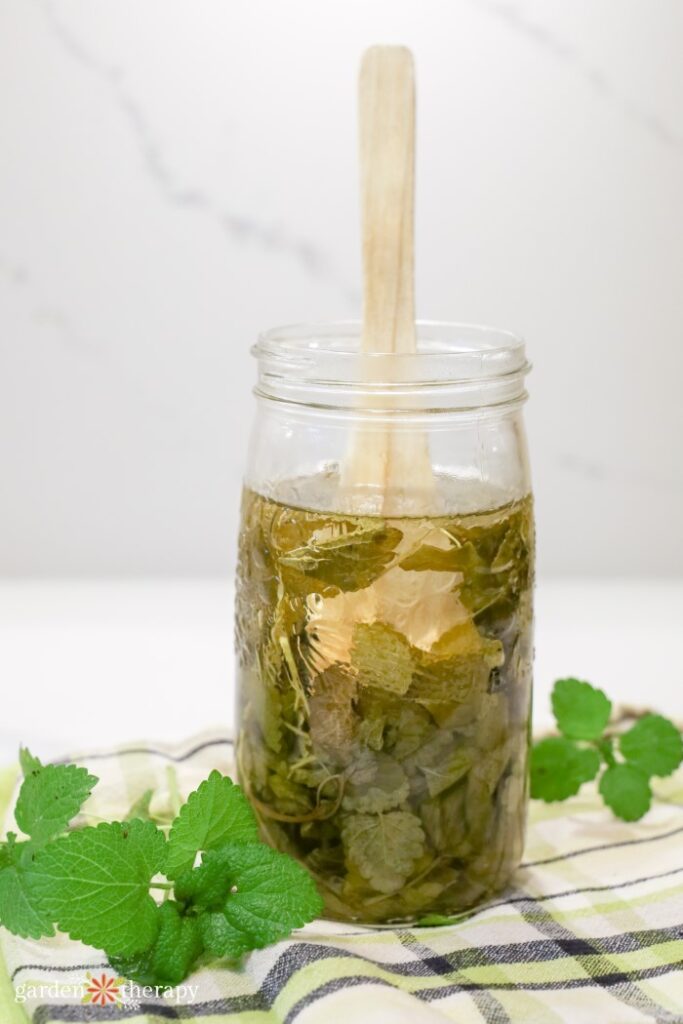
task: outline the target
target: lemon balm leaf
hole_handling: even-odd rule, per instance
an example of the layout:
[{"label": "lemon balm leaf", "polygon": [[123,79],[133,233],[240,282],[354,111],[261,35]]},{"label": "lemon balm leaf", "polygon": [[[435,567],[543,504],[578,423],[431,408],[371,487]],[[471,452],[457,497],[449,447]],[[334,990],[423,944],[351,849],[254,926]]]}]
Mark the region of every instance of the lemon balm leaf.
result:
[{"label": "lemon balm leaf", "polygon": [[302,866],[288,856],[260,843],[252,844],[228,845],[205,854],[202,863],[185,882],[184,890],[187,896],[192,891],[195,904],[204,908],[199,917],[199,927],[205,947],[214,956],[236,957],[249,950],[262,948],[288,936],[292,930],[303,926],[322,912],[323,903],[312,879]]},{"label": "lemon balm leaf", "polygon": [[37,767],[32,768],[23,781],[15,809],[15,818],[19,828],[39,845],[64,831],[69,823],[76,815],[98,781],[96,777],[89,774],[86,769],[72,765],[52,765],[42,766],[37,762]]},{"label": "lemon balm leaf", "polygon": [[26,843],[17,843],[15,834],[8,835],[8,841],[0,847],[0,924],[13,933],[24,938],[37,939],[54,935],[54,927],[51,919],[42,910],[32,897],[26,886],[26,874],[22,866],[22,858],[28,846]]},{"label": "lemon balm leaf", "polygon": [[630,764],[616,764],[606,769],[599,782],[599,790],[605,802],[618,817],[626,821],[634,821],[640,819],[650,807],[652,795],[649,782],[647,776]]},{"label": "lemon balm leaf", "polygon": [[643,772],[646,776],[668,776],[678,767],[683,759],[683,740],[680,732],[672,722],[660,715],[648,714],[635,723],[631,728],[620,737],[619,742],[620,751],[629,763]]},{"label": "lemon balm leaf", "polygon": [[292,569],[345,592],[353,592],[367,587],[385,571],[394,557],[396,549],[403,536],[399,529],[380,523],[374,524],[320,540],[312,537],[307,545],[290,551],[280,557],[279,562],[281,567]]},{"label": "lemon balm leaf", "polygon": [[22,746],[19,752],[19,761],[22,772],[25,777],[29,775],[34,771],[43,767],[42,764],[38,758],[34,757],[28,749]]},{"label": "lemon balm leaf", "polygon": [[410,644],[402,634],[385,623],[356,623],[353,633],[351,660],[361,686],[373,687],[403,696],[409,689],[415,668]]},{"label": "lemon balm leaf", "polygon": [[136,820],[125,824],[114,822],[82,829],[55,840],[37,852],[25,879],[29,896],[57,926],[71,937],[103,950],[109,955],[130,955],[152,946],[158,931],[157,905],[149,893],[151,879],[163,869],[166,843],[163,833],[151,823]]},{"label": "lemon balm leaf", "polygon": [[355,765],[348,771],[342,804],[345,810],[374,813],[387,811],[403,803],[408,797],[410,790],[409,782],[404,768],[395,760],[388,755],[365,750],[358,754]]},{"label": "lemon balm leaf", "polygon": [[259,840],[258,825],[253,811],[243,791],[228,778],[217,771],[213,771],[184,804],[173,824],[169,837],[166,876],[174,880],[194,866],[197,853],[215,849],[227,843],[253,843]]},{"label": "lemon balm leaf", "polygon": [[0,872],[0,924],[13,933],[24,938],[37,939],[54,935],[54,927],[51,919],[34,900],[26,884],[26,874],[16,867],[9,867]]},{"label": "lemon balm leaf", "polygon": [[354,814],[345,819],[342,831],[342,838],[348,862],[380,892],[390,894],[398,891],[404,884],[411,872],[415,863],[424,852],[426,839],[420,818],[410,812],[402,810],[393,810],[385,814]]},{"label": "lemon balm leaf", "polygon": [[174,986],[180,984],[191,972],[197,959],[204,949],[196,916],[183,916],[178,903],[169,900],[157,908],[159,926],[157,938],[153,946],[134,957],[112,957],[109,962],[114,970],[125,977],[142,985],[163,986]]},{"label": "lemon balm leaf", "polygon": [[583,783],[594,779],[600,769],[601,759],[597,750],[591,748],[583,749],[565,737],[550,737],[535,744],[532,750],[531,761],[531,797],[549,802],[562,801],[576,794]]},{"label": "lemon balm leaf", "polygon": [[594,740],[600,738],[609,720],[612,708],[611,702],[602,691],[585,682],[572,678],[560,679],[555,683],[551,699],[553,711],[560,731],[568,738],[582,740]]},{"label": "lemon balm leaf", "polygon": [[[637,821],[650,809],[652,794],[649,778],[673,774],[683,760],[683,738],[679,729],[668,719],[658,714],[647,713],[619,737],[605,733],[612,710],[611,702],[602,691],[585,682],[572,678],[556,681],[552,696],[552,707],[562,736],[545,739],[533,745],[531,761],[531,796],[549,801],[563,800],[577,792],[583,782],[596,777],[603,761],[606,767],[598,782],[598,789],[605,803],[616,816],[626,821]],[[617,760],[617,751],[625,760]]]}]

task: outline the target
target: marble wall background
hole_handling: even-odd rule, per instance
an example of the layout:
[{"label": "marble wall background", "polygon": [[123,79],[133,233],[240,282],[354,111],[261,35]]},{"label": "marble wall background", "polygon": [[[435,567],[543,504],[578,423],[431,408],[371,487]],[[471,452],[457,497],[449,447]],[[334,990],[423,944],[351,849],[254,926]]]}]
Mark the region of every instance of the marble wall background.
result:
[{"label": "marble wall background", "polygon": [[683,401],[683,5],[677,0],[49,0],[0,0],[0,570],[6,574],[223,573],[232,567],[238,493],[254,369],[247,351],[259,327],[295,320],[352,316],[359,312],[355,112],[356,64],[363,46],[376,41],[403,42],[415,49],[419,75],[418,304],[421,317],[494,323],[525,334],[534,363],[529,420],[540,524],[542,573],[551,574],[677,574],[683,572]]}]

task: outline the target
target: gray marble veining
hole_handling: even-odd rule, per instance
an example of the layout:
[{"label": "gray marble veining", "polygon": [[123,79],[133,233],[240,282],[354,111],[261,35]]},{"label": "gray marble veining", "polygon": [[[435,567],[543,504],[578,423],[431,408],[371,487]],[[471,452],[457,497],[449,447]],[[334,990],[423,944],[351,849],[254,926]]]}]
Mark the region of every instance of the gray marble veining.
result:
[{"label": "gray marble veining", "polygon": [[358,300],[358,290],[348,284],[337,269],[331,256],[310,240],[300,237],[281,225],[264,223],[254,216],[227,210],[205,190],[179,181],[169,165],[155,136],[153,127],[140,102],[128,91],[124,69],[101,58],[88,49],[69,26],[60,5],[54,0],[35,0],[44,14],[52,36],[70,57],[106,84],[114,101],[128,123],[139,150],[145,169],[165,199],[178,209],[190,211],[210,218],[233,243],[250,242],[293,259],[314,278],[328,280],[336,286],[345,300],[354,308]]},{"label": "gray marble veining", "polygon": [[646,107],[623,92],[611,80],[605,71],[588,60],[577,46],[537,22],[518,3],[507,3],[502,0],[470,0],[476,7],[486,11],[501,22],[553,56],[571,66],[596,92],[622,112],[626,118],[646,131],[664,145],[676,150],[683,150],[683,132],[674,130],[653,110]]}]

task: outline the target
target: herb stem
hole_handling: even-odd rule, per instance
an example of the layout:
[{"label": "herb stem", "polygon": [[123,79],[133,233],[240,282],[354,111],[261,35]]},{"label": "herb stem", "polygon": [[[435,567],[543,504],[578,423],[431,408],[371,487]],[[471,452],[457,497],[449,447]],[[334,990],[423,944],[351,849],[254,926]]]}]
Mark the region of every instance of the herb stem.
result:
[{"label": "herb stem", "polygon": [[595,745],[609,767],[614,767],[617,763],[613,751],[613,744],[611,738],[605,737],[605,738],[598,740]]}]

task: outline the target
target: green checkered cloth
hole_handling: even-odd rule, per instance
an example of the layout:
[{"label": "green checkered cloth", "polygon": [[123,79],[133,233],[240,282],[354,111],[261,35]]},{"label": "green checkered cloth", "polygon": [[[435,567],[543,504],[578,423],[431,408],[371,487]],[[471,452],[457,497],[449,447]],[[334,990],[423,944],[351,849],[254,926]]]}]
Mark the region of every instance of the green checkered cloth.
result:
[{"label": "green checkered cloth", "polygon": [[[348,1019],[370,1024],[436,1024],[440,1021],[495,1024],[629,1024],[633,1022],[683,1022],[683,771],[657,785],[658,800],[643,821],[630,825],[613,819],[590,789],[562,805],[533,804],[524,861],[508,890],[455,925],[435,928],[369,929],[320,921],[268,949],[250,954],[239,966],[223,963],[199,971],[185,983],[193,988],[156,995],[122,988],[119,1005],[82,1004],[82,991],[90,976],[113,975],[100,952],[61,937],[38,942],[22,940],[1,931],[0,1024],[44,1024],[55,1021],[205,1022],[209,1024],[331,1024]],[[233,747],[225,737],[207,734],[178,748],[151,745],[73,757],[102,779],[92,798],[92,814],[110,818],[124,817],[132,802],[151,786],[158,790],[157,806],[168,799],[174,768],[181,792],[187,795],[213,768],[232,773]],[[7,827],[16,774],[0,783]]]}]

